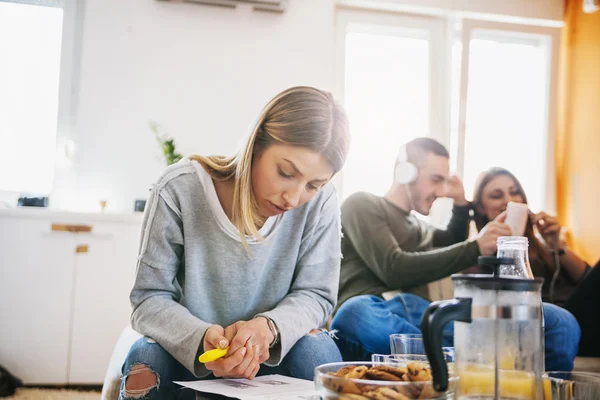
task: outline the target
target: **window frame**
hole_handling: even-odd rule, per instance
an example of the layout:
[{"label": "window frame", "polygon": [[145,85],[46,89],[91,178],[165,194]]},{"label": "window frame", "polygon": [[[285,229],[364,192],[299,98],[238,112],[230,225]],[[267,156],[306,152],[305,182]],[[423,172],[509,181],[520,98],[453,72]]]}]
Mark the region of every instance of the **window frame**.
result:
[{"label": "window frame", "polygon": [[[0,0],[0,2],[33,5],[37,6],[62,8],[63,12],[60,64],[59,68],[58,101],[56,136],[56,148],[49,151],[56,151],[63,159],[62,165],[70,169],[73,156],[73,150],[76,142],[75,123],[77,109],[79,86],[79,76],[80,70],[84,6],[83,2],[76,0]],[[0,201],[10,205],[16,204],[16,198],[25,193],[4,190],[0,189]],[[43,193],[50,197],[55,190],[57,180],[64,179],[65,174],[73,175],[56,164],[53,182],[49,193]]]},{"label": "window frame", "polygon": [[[544,192],[542,208],[554,214],[556,210],[556,175],[555,152],[558,76],[561,24],[547,24],[532,19],[528,25],[524,20],[512,22],[500,22],[489,19],[473,19],[459,13],[417,14],[384,10],[368,9],[337,5],[335,16],[335,55],[334,70],[336,75],[334,94],[344,104],[345,66],[345,36],[349,23],[359,23],[377,25],[393,25],[431,29],[430,60],[433,65],[430,69],[430,111],[429,136],[438,140],[450,150],[455,149],[451,163],[455,168],[454,172],[462,179],[464,175],[466,112],[468,84],[468,68],[470,41],[474,31],[487,30],[513,34],[519,37],[544,38],[549,40],[549,49],[547,95],[545,130],[546,142]],[[457,39],[462,45],[458,77],[452,77],[452,47]],[[459,98],[455,109],[452,109],[452,88],[453,80],[458,84]],[[342,179],[344,170],[333,179],[341,198],[344,198]]]},{"label": "window frame", "polygon": [[[408,29],[428,30],[429,34],[429,55],[431,62],[429,73],[429,106],[430,110],[429,121],[429,136],[449,146],[450,142],[450,88],[447,84],[451,81],[445,76],[449,73],[449,63],[451,55],[448,51],[447,39],[448,21],[438,16],[418,15],[407,15],[371,10],[360,10],[343,7],[337,7],[335,15],[335,51],[334,70],[336,75],[334,92],[337,98],[343,105],[345,100],[345,37],[350,25],[355,24],[377,26],[380,32],[390,28],[399,30]],[[339,195],[343,199],[343,170],[333,180]]]},{"label": "window frame", "polygon": [[542,209],[552,213],[556,213],[556,182],[555,159],[556,120],[557,106],[558,73],[560,46],[560,28],[478,20],[468,19],[463,19],[461,25],[461,42],[462,46],[460,63],[459,96],[457,137],[456,172],[459,177],[464,177],[466,123],[469,64],[470,46],[471,39],[480,37],[475,31],[496,31],[505,36],[513,35],[518,38],[530,38],[537,41],[542,40],[549,40],[548,79],[546,84],[547,102],[545,106],[545,136],[547,144],[545,158],[545,175],[543,185]]}]

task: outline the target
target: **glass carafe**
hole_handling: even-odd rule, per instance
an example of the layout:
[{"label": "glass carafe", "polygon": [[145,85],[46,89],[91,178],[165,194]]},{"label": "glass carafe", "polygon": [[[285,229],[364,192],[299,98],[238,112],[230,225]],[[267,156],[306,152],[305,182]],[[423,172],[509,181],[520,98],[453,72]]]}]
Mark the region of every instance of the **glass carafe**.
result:
[{"label": "glass carafe", "polygon": [[[498,268],[495,275],[453,275],[455,299],[432,303],[423,317],[422,327],[425,349],[430,360],[435,389],[441,391],[447,385],[448,373],[441,346],[443,325],[455,320],[454,331],[455,361],[454,370],[459,377],[457,399],[508,399],[517,400],[542,399],[541,378],[544,366],[541,295],[542,279],[527,279],[498,277]],[[501,260],[497,265],[511,265],[511,260]]]},{"label": "glass carafe", "polygon": [[497,238],[497,258],[509,258],[512,262],[500,265],[499,272],[498,270],[500,276],[530,279],[534,278],[530,265],[528,255],[528,238],[519,236],[507,236]]}]

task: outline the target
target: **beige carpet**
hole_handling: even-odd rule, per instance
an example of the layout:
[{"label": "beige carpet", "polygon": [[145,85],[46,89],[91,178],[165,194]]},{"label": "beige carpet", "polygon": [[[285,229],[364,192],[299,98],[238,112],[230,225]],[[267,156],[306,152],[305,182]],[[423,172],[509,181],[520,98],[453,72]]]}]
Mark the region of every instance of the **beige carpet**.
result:
[{"label": "beige carpet", "polygon": [[12,400],[100,400],[100,392],[87,392],[71,390],[48,389],[26,388],[19,388],[16,395],[6,398]]}]

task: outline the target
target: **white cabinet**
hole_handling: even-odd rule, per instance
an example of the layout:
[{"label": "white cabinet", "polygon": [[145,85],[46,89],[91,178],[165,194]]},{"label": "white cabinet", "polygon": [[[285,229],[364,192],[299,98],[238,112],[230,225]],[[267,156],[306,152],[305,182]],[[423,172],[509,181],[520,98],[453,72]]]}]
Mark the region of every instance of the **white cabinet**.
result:
[{"label": "white cabinet", "polygon": [[73,249],[74,243],[72,235],[66,237],[48,235],[48,224],[38,220],[19,220],[10,218],[0,220],[0,363],[28,383],[51,383],[66,382],[68,359],[74,264]]},{"label": "white cabinet", "polygon": [[[100,384],[103,380],[112,350],[122,330],[128,324],[130,312],[129,295],[134,278],[141,222],[141,215],[114,216],[61,213],[53,213],[47,210],[0,210],[0,363],[28,384]],[[74,232],[55,230],[65,228],[73,230],[74,226],[91,227],[91,232]]]},{"label": "white cabinet", "polygon": [[80,234],[77,240],[79,246],[88,246],[87,253],[79,253],[76,257],[72,332],[69,377],[69,383],[93,383],[102,382],[115,344],[123,329],[129,321],[131,311],[129,299],[129,294],[133,285],[138,247],[139,225],[113,224],[93,224],[107,234],[87,237]]}]

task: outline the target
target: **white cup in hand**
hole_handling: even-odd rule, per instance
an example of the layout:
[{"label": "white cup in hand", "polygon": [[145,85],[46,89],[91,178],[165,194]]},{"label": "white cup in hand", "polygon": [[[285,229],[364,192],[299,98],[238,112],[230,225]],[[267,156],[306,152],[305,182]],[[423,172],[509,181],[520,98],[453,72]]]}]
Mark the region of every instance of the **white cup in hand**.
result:
[{"label": "white cup in hand", "polygon": [[527,221],[529,217],[529,210],[527,204],[523,203],[512,202],[508,202],[506,210],[506,215],[505,224],[509,225],[511,229],[513,236],[523,236],[525,232]]}]

